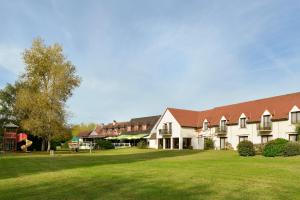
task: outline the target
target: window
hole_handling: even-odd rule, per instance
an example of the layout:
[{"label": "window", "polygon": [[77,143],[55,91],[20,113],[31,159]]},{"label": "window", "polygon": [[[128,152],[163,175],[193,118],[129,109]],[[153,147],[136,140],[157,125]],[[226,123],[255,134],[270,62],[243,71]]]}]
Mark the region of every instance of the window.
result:
[{"label": "window", "polygon": [[248,136],[239,136],[239,142],[240,142],[248,140]]},{"label": "window", "polygon": [[291,120],[292,124],[300,123],[300,111],[296,112],[292,112],[291,115]]},{"label": "window", "polygon": [[167,130],[167,123],[164,123],[163,125],[163,129],[166,130]]},{"label": "window", "polygon": [[263,135],[265,136],[261,136],[261,142],[262,144],[266,144],[267,142],[272,140],[272,136],[270,135]]},{"label": "window", "polygon": [[138,129],[140,132],[143,128],[142,127],[142,125],[138,125]]},{"label": "window", "polygon": [[172,124],[173,123],[169,122],[169,132],[172,133]]},{"label": "window", "polygon": [[298,141],[298,134],[290,134],[289,137],[289,141],[294,141],[294,142]]},{"label": "window", "polygon": [[267,115],[263,116],[263,126],[264,128],[268,128],[271,127],[271,119],[270,115]]},{"label": "window", "polygon": [[240,128],[246,128],[246,118],[240,118]]},{"label": "window", "polygon": [[220,149],[225,149],[226,148],[226,144],[227,138],[225,137],[220,137]]},{"label": "window", "polygon": [[204,128],[204,130],[208,130],[208,122],[204,122],[203,130]]},{"label": "window", "polygon": [[226,120],[221,120],[221,131],[225,131],[226,129]]}]

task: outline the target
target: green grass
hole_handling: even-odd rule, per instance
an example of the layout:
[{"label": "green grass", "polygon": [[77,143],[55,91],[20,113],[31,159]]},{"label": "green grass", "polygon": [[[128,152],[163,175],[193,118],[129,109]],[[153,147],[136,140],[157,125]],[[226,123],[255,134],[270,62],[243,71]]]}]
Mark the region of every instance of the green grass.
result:
[{"label": "green grass", "polygon": [[99,151],[92,154],[86,153],[72,154],[68,153],[58,154],[53,157],[43,153],[25,154],[12,154],[0,155],[0,199],[27,199],[31,200],[36,199],[107,199],[185,199],[300,199],[300,157],[276,158],[266,158],[261,156],[251,157],[239,157],[235,151],[165,151],[130,149],[119,150]]}]

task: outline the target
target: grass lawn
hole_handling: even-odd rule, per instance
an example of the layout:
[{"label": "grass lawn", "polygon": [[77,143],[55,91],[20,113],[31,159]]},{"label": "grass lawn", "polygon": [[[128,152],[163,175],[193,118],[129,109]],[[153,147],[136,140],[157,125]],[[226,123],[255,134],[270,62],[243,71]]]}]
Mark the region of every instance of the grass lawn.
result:
[{"label": "grass lawn", "polygon": [[189,199],[300,199],[300,156],[287,158],[266,158],[259,156],[246,158],[238,156],[236,152],[230,151],[165,151],[130,149],[122,149],[120,150],[99,151],[91,154],[87,153],[69,154],[58,154],[53,157],[45,154],[12,154],[0,155],[0,199],[6,200],[15,199],[71,199],[107,199]]}]

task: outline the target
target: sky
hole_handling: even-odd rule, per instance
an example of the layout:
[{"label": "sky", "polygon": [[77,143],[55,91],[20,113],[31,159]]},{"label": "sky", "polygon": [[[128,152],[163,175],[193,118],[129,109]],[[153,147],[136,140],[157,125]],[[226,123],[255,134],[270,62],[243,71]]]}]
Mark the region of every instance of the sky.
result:
[{"label": "sky", "polygon": [[107,123],[113,120],[125,121],[131,118],[162,114],[167,107],[201,110],[234,103],[300,91],[300,1],[286,0],[250,0],[246,1],[234,0],[221,1],[207,0],[191,0],[187,1],[177,0],[56,0],[0,0],[0,89],[8,83],[13,83],[24,70],[25,65],[22,60],[22,53],[25,48],[30,48],[33,38],[41,37],[49,45],[57,42],[63,46],[66,57],[76,66],[78,75],[82,78],[81,86],[75,90],[73,95],[67,103],[70,123],[92,122],[99,123]]}]

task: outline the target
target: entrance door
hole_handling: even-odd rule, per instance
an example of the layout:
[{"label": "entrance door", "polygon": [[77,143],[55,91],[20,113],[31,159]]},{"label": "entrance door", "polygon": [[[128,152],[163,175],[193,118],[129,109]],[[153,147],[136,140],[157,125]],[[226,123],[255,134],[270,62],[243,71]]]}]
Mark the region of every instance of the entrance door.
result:
[{"label": "entrance door", "polygon": [[226,137],[220,137],[220,149],[225,149],[226,143]]},{"label": "entrance door", "polygon": [[163,139],[161,137],[159,140],[159,146],[157,147],[162,148],[163,148]]}]

